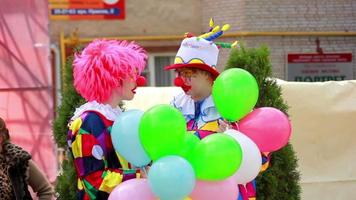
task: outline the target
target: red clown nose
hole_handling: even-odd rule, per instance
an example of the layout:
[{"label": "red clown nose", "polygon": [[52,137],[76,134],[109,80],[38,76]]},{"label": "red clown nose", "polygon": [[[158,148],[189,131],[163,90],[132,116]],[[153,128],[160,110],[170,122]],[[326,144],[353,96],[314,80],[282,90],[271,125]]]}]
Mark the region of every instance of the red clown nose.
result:
[{"label": "red clown nose", "polygon": [[137,80],[136,78],[136,83],[138,87],[141,87],[146,85],[146,78],[142,76],[138,76]]},{"label": "red clown nose", "polygon": [[180,87],[184,85],[184,82],[182,78],[180,77],[176,77],[174,80],[174,85],[178,87]]},{"label": "red clown nose", "polygon": [[181,87],[182,88],[184,92],[188,92],[191,88],[191,86],[186,85],[181,77],[180,78],[179,76],[175,78],[174,81],[174,85],[178,87]]}]

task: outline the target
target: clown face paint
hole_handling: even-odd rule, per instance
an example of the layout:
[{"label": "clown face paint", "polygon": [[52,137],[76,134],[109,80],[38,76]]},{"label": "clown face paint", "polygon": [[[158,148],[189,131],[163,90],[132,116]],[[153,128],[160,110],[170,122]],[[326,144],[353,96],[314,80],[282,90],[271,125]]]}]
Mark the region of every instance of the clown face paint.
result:
[{"label": "clown face paint", "polygon": [[197,101],[203,99],[207,97],[211,94],[212,83],[212,79],[209,73],[199,70],[194,70],[188,68],[184,69],[177,70],[177,77],[175,80],[175,85],[181,87],[186,94],[190,96],[193,100]]},{"label": "clown face paint", "polygon": [[136,93],[137,84],[135,79],[131,78],[127,78],[122,81],[122,85],[120,89],[121,99],[124,100],[131,100],[135,97],[134,96]]}]

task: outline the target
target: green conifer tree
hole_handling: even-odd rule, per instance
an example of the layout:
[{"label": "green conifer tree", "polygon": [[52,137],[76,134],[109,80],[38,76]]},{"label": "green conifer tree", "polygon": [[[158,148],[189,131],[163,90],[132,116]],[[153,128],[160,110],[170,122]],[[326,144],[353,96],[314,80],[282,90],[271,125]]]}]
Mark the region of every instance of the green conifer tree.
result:
[{"label": "green conifer tree", "polygon": [[58,147],[63,148],[66,152],[66,158],[62,164],[62,172],[57,178],[56,191],[58,196],[58,200],[73,200],[77,199],[76,194],[77,183],[76,174],[73,162],[73,158],[71,154],[68,150],[67,140],[66,142],[68,127],[67,125],[76,108],[83,104],[85,101],[76,91],[73,85],[72,67],[73,57],[69,57],[64,68],[64,76],[62,94],[62,99],[61,104],[58,110],[57,116],[53,124],[53,129],[54,137]]}]

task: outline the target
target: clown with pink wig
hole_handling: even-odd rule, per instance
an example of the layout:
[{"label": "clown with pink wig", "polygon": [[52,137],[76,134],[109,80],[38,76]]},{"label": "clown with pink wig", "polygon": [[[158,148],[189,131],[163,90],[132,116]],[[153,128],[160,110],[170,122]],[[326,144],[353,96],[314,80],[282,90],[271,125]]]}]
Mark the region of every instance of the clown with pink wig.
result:
[{"label": "clown with pink wig", "polygon": [[78,182],[72,184],[77,184],[78,188],[77,199],[95,199],[99,200],[108,198],[109,194],[117,185],[126,180],[140,177],[140,172],[134,169],[130,169],[130,165],[125,160],[118,157],[113,147],[110,135],[112,125],[114,121],[122,112],[118,105],[122,100],[132,100],[135,94],[136,87],[141,85],[144,80],[140,75],[146,65],[146,61],[147,57],[146,53],[140,46],[133,42],[110,40],[95,40],[88,45],[81,53],[75,55],[73,66],[74,85],[78,93],[88,102],[77,108],[69,124],[69,129],[67,141],[74,158],[74,163],[78,178]]}]

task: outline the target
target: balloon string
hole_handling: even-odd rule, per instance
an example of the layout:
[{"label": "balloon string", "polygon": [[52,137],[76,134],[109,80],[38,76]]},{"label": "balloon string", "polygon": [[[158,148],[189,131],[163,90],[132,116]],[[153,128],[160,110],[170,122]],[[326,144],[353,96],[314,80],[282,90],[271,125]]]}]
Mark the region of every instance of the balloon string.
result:
[{"label": "balloon string", "polygon": [[237,131],[240,131],[239,125],[236,121],[234,124],[236,128]]},{"label": "balloon string", "polygon": [[229,123],[230,125],[229,129],[233,129],[239,131],[240,131],[239,128],[238,122],[231,122]]},{"label": "balloon string", "polygon": [[146,177],[147,177],[147,171],[145,167],[141,167],[141,169]]}]

